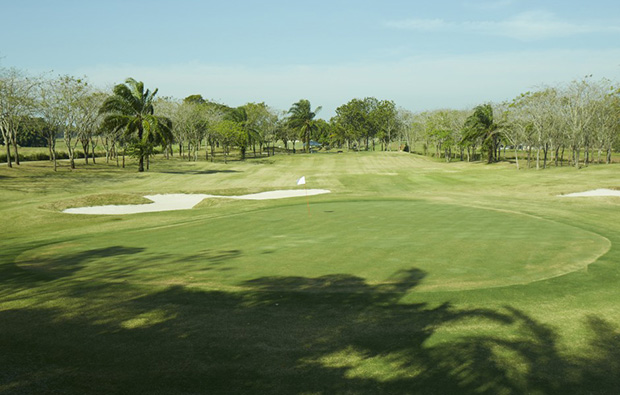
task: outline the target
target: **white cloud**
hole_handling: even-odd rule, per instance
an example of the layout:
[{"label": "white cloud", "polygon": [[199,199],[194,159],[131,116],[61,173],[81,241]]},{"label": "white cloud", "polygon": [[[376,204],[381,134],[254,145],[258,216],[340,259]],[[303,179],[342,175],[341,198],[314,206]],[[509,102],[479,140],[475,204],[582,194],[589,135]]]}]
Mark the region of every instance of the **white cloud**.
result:
[{"label": "white cloud", "polygon": [[369,96],[393,100],[399,105],[414,111],[444,107],[463,108],[489,101],[510,100],[520,93],[542,84],[555,84],[581,78],[587,74],[616,80],[620,79],[620,49],[612,50],[536,51],[436,56],[421,56],[393,62],[328,65],[292,65],[273,68],[254,68],[247,66],[228,66],[193,63],[162,67],[150,66],[103,66],[73,71],[77,75],[87,75],[95,85],[102,86],[121,82],[129,76],[144,81],[148,88],[158,87],[160,95],[182,98],[192,94],[201,94],[206,98],[218,100],[233,107],[252,101],[265,101],[268,105],[285,110],[301,98],[309,99],[313,106],[324,106],[321,116],[327,119],[333,115],[336,108],[352,99]]},{"label": "white cloud", "polygon": [[557,18],[554,14],[543,11],[533,11],[522,13],[503,21],[495,22],[469,22],[463,25],[468,30],[489,34],[496,34],[526,41],[540,39],[562,37],[590,33],[610,31],[617,31],[616,27],[600,25],[580,24],[563,21]]},{"label": "white cloud", "polygon": [[620,33],[620,28],[615,24],[576,23],[562,20],[558,18],[552,13],[544,11],[528,11],[500,21],[479,21],[451,22],[440,19],[409,19],[385,22],[386,27],[408,30],[427,32],[443,31],[456,33],[461,32],[469,32],[489,35],[504,36],[524,41],[573,36],[581,34],[608,32]]}]

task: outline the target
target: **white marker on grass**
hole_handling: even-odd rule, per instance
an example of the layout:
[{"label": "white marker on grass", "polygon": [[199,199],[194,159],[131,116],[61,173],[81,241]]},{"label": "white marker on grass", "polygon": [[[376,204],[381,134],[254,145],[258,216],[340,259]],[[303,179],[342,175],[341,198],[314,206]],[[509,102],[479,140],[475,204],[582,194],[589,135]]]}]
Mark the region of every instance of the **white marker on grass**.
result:
[{"label": "white marker on grass", "polygon": [[306,185],[305,187],[306,181],[305,176],[303,176],[297,180],[297,185],[304,185],[304,190],[306,191],[307,205],[308,213],[308,217],[310,217],[309,200],[307,192]]}]

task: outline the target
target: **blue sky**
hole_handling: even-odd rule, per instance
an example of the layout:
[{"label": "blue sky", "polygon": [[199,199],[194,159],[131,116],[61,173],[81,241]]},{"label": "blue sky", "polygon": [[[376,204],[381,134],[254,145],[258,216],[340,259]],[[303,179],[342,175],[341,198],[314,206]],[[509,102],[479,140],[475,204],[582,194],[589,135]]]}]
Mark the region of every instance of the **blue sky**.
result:
[{"label": "blue sky", "polygon": [[353,98],[370,96],[394,100],[398,105],[413,111],[441,108],[467,108],[484,102],[509,100],[521,93],[545,84],[556,85],[591,74],[595,77],[620,81],[620,4],[617,0],[563,1],[493,0],[411,1],[326,1],[302,2],[288,1],[108,0],[104,1],[48,0],[0,0],[0,9],[4,15],[0,45],[0,66],[19,68],[34,73],[86,75],[93,84],[105,88],[130,77],[144,81],[149,88],[159,88],[160,95],[182,98],[195,93],[234,106],[253,101],[264,101],[270,106],[284,110],[301,98],[309,99],[314,106],[323,106],[322,117],[329,118],[337,107]]}]

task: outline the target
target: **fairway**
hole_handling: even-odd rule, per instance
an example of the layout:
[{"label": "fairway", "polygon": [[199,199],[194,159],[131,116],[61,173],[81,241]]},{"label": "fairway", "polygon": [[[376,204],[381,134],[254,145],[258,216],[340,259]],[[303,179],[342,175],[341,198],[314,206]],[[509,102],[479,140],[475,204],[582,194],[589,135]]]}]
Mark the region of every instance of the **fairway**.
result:
[{"label": "fairway", "polygon": [[[570,198],[561,196],[600,188],[619,189],[618,165],[519,171],[506,164],[446,163],[406,153],[354,152],[339,154],[286,155],[229,164],[155,158],[148,173],[102,164],[52,171],[48,162],[31,162],[12,169],[0,168],[0,211],[7,230],[3,235],[0,267],[0,393],[255,394],[454,394],[614,394],[619,387],[620,351],[620,199],[614,196]],[[63,208],[146,203],[143,196],[178,193],[235,196],[295,188],[300,175],[305,175],[309,188],[329,189],[329,194],[270,200],[205,199],[192,209],[119,215],[75,215],[62,213]]]},{"label": "fairway", "polygon": [[[415,268],[425,274],[416,291],[476,289],[521,284],[557,276],[584,268],[609,249],[609,241],[597,234],[559,223],[514,213],[416,201],[323,202],[312,205],[311,216],[307,216],[305,203],[224,216],[183,225],[154,227],[144,230],[98,234],[79,238],[64,248],[54,245],[31,250],[18,257],[16,262],[19,267],[53,276],[65,267],[80,271],[80,275],[100,281],[111,281],[121,273],[124,282],[185,285],[209,287],[240,287],[252,279],[271,275],[314,277],[341,274],[356,275],[372,285],[387,284],[398,281],[401,273]],[[176,251],[170,262],[171,251]]]}]

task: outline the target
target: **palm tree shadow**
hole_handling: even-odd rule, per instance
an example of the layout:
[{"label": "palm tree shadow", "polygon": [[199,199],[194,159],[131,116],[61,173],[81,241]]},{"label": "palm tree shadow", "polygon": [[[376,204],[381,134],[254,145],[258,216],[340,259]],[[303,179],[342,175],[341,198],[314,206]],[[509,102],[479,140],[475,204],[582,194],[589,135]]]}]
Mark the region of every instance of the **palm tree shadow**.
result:
[{"label": "palm tree shadow", "polygon": [[[103,303],[106,309],[89,308],[78,314],[54,308],[36,307],[0,311],[0,360],[5,368],[0,375],[0,387],[23,393],[57,392],[82,394],[86,387],[90,393],[262,393],[285,394],[325,393],[396,394],[425,393],[579,393],[612,390],[618,379],[612,373],[620,365],[618,331],[604,320],[592,316],[587,323],[593,334],[594,354],[589,358],[571,359],[558,352],[558,335],[549,327],[510,306],[496,312],[490,309],[458,309],[447,303],[436,306],[420,303],[402,303],[401,299],[424,280],[426,273],[415,268],[400,273],[386,284],[370,284],[361,278],[349,275],[329,275],[316,278],[299,277],[264,277],[241,283],[241,289],[230,292],[173,286],[150,293],[141,293],[122,284],[82,284],[80,292],[92,303]],[[428,343],[439,332],[462,322],[488,327],[514,327],[517,334],[509,337],[482,334],[435,343]]]},{"label": "palm tree shadow", "polygon": [[160,173],[169,174],[182,174],[201,175],[205,175],[223,173],[237,173],[240,171],[234,170],[229,170],[223,169],[221,170],[171,170],[159,171]]},{"label": "palm tree shadow", "polygon": [[[18,264],[12,263],[4,264],[0,264],[0,284],[7,286],[31,286],[38,283],[52,281],[65,277],[72,276],[87,265],[89,261],[98,260],[105,260],[120,256],[127,256],[136,255],[141,253],[146,249],[142,248],[119,246],[111,246],[100,248],[80,251],[73,253],[59,255],[57,254],[52,254],[41,257],[41,256],[28,260],[22,260]],[[35,248],[41,247],[45,245],[38,245]]]}]

